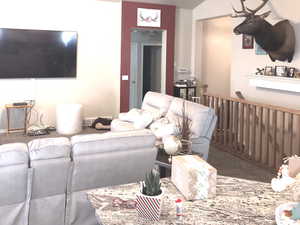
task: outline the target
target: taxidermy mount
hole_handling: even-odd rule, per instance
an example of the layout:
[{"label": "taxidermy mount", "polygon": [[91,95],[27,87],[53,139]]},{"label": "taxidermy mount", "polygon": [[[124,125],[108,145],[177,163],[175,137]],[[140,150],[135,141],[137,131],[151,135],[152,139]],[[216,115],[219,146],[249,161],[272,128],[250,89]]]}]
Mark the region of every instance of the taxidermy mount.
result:
[{"label": "taxidermy mount", "polygon": [[269,11],[259,15],[256,15],[257,12],[264,7],[269,0],[263,0],[262,4],[255,9],[250,9],[244,5],[245,0],[241,0],[242,10],[239,11],[234,8],[233,9],[235,13],[232,17],[245,17],[246,19],[240,24],[234,28],[234,32],[236,35],[243,34],[252,35],[255,39],[256,43],[260,45],[268,54],[272,61],[278,60],[291,62],[293,58],[295,49],[295,32],[292,26],[288,20],[283,20],[273,25],[272,25],[264,19],[270,15],[271,11]]}]

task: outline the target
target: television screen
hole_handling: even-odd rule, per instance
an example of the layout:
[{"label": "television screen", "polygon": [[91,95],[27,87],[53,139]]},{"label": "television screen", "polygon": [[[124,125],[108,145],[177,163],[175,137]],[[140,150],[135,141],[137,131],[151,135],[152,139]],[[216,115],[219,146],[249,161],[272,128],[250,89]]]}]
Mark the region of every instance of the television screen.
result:
[{"label": "television screen", "polygon": [[68,31],[57,31],[35,30],[12,29],[0,28],[0,78],[46,78],[69,77],[76,77],[77,45],[77,33]]}]

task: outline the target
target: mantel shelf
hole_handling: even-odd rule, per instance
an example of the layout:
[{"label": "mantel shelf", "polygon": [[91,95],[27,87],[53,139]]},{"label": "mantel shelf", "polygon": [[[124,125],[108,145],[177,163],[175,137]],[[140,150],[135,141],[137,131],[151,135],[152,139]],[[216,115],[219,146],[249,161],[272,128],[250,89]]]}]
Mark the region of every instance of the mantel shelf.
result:
[{"label": "mantel shelf", "polygon": [[300,79],[298,78],[279,77],[273,76],[253,75],[248,75],[250,87],[251,86],[253,86],[261,88],[265,88],[269,89],[287,91],[300,93]]}]

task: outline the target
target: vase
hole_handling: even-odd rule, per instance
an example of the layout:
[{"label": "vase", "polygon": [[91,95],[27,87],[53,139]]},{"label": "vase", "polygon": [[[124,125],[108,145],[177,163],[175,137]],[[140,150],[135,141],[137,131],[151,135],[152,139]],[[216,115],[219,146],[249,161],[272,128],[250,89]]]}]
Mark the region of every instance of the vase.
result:
[{"label": "vase", "polygon": [[140,192],[137,195],[137,202],[136,207],[139,218],[140,217],[146,220],[151,221],[159,221],[160,216],[161,212],[163,192],[163,189],[162,192],[160,195],[154,196],[149,196],[145,195]]}]

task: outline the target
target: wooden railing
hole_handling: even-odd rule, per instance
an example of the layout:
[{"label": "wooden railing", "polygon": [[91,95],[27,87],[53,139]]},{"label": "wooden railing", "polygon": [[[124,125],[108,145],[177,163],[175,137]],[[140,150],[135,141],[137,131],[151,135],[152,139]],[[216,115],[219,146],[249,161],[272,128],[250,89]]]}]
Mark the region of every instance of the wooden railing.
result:
[{"label": "wooden railing", "polygon": [[217,125],[213,137],[212,143],[218,147],[218,149],[230,152],[238,156],[252,161],[272,169],[278,169],[282,163],[283,158],[297,154],[300,155],[300,110],[295,110],[282,107],[264,104],[234,98],[205,94],[199,99],[195,98],[194,101],[201,101],[201,103],[214,109],[218,117]]}]

